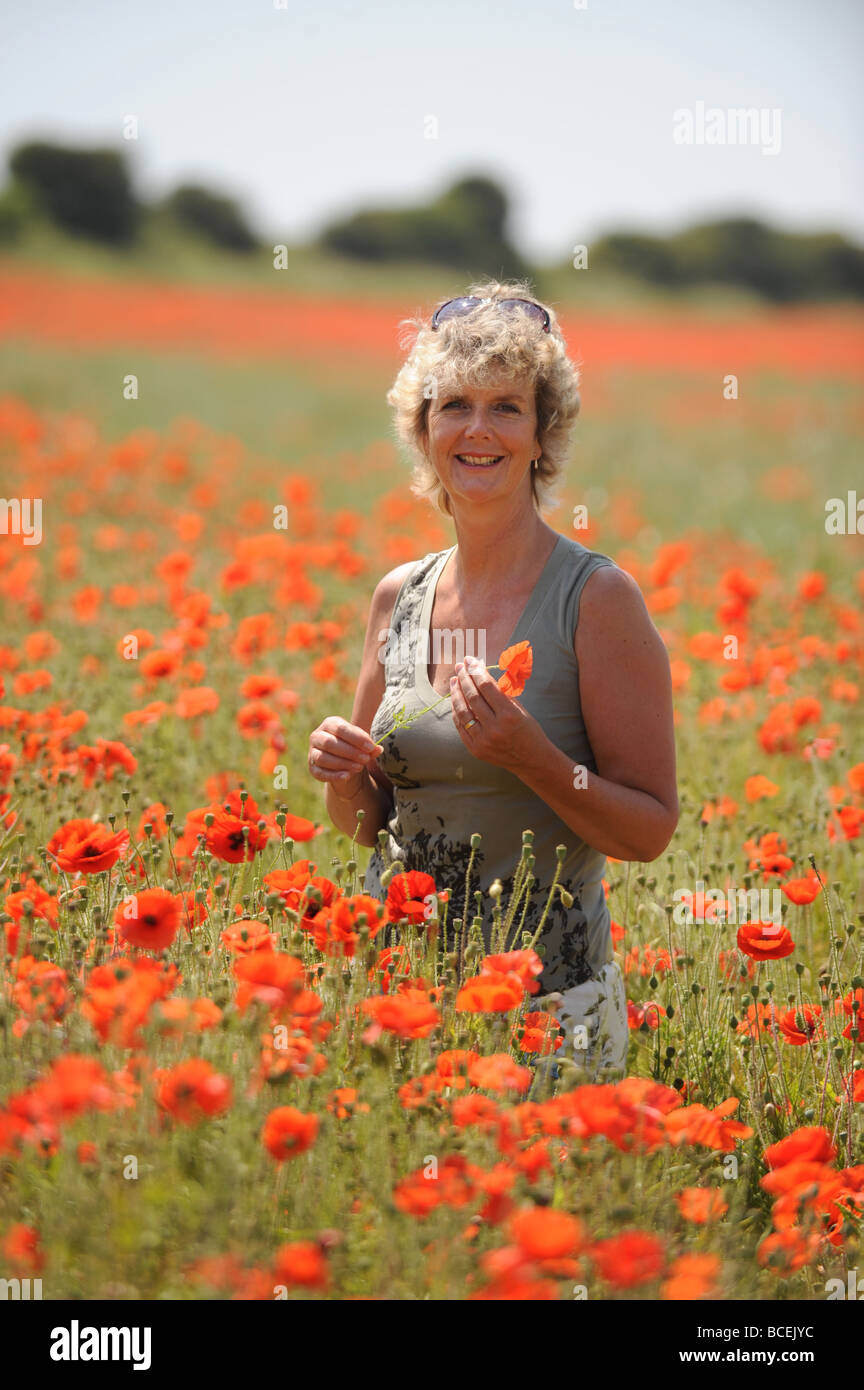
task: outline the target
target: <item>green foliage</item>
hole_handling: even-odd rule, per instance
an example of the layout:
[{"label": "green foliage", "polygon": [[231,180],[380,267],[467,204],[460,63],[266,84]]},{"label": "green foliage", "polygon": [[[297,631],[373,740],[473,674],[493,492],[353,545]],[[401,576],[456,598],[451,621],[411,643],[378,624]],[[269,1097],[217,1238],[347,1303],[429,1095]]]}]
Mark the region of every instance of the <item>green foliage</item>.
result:
[{"label": "green foliage", "polygon": [[13,175],[36,195],[40,204],[54,222],[68,232],[91,237],[118,246],[127,245],[134,241],[141,216],[141,207],[134,193],[122,153],[109,149],[73,149],[46,142],[30,142],[17,147],[10,157],[10,167]]},{"label": "green foliage", "polygon": [[198,185],[184,184],[176,189],[165,201],[163,207],[180,226],[219,247],[234,251],[252,251],[258,244],[236,201]]},{"label": "green foliage", "polygon": [[600,238],[591,249],[591,268],[632,275],[666,287],[683,287],[698,284],[717,284],[743,286],[774,302],[864,296],[864,250],[837,233],[795,234],[775,229],[753,218],[739,217],[697,225],[668,238],[619,231]]},{"label": "green foliage", "polygon": [[506,232],[507,196],[493,180],[473,175],[460,180],[427,205],[404,209],[369,209],[325,227],[318,241],[322,248],[367,261],[416,260],[456,267],[464,276],[486,273],[510,277],[530,274],[527,264],[512,246]]}]

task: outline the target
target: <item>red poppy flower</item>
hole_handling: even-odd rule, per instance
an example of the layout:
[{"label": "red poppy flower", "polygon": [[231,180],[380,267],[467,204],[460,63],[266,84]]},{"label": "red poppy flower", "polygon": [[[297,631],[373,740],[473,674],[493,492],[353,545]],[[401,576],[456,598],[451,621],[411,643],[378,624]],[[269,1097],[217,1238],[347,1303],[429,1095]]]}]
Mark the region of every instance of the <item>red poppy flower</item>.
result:
[{"label": "red poppy flower", "polygon": [[824,1163],[830,1163],[837,1153],[827,1129],[820,1126],[804,1126],[797,1129],[783,1139],[765,1149],[763,1155],[770,1168],[776,1168],[801,1160]]},{"label": "red poppy flower", "polygon": [[656,1236],[638,1230],[623,1233],[591,1245],[587,1252],[593,1260],[603,1278],[615,1288],[628,1288],[653,1280],[661,1274],[664,1263],[664,1249],[662,1241]]},{"label": "red poppy flower", "polygon": [[129,834],[127,830],[113,832],[102,824],[92,819],[78,818],[67,822],[57,830],[48,842],[46,848],[60,869],[68,873],[97,873],[110,869],[129,845]]},{"label": "red poppy flower", "polygon": [[513,1237],[520,1248],[530,1259],[553,1259],[576,1254],[584,1242],[584,1230],[578,1219],[568,1213],[549,1207],[526,1207],[517,1212],[510,1218],[510,1229]]},{"label": "red poppy flower", "polygon": [[817,876],[813,872],[801,878],[789,880],[780,886],[785,895],[796,905],[808,904],[814,900],[822,890],[822,886]]},{"label": "red poppy flower", "polygon": [[684,1218],[697,1224],[705,1224],[718,1220],[728,1209],[728,1204],[720,1191],[715,1188],[688,1187],[675,1194],[676,1205]]},{"label": "red poppy flower", "polygon": [[779,1029],[787,1042],[793,1045],[804,1045],[814,1038],[825,1037],[825,1031],[821,1016],[823,1011],[820,1006],[803,1005],[803,1008],[793,1007],[778,1016]]},{"label": "red poppy flower", "polygon": [[274,1258],[273,1271],[274,1284],[279,1284],[326,1290],[329,1280],[329,1273],[325,1253],[316,1241],[302,1240],[284,1244],[278,1249]]},{"label": "red poppy flower", "polygon": [[232,1095],[232,1083],[228,1078],[217,1073],[208,1061],[201,1058],[192,1058],[166,1070],[158,1069],[153,1073],[157,1086],[157,1103],[180,1123],[194,1126],[203,1119],[221,1113],[230,1107]]},{"label": "red poppy flower", "polygon": [[280,1162],[288,1158],[297,1156],[311,1147],[317,1136],[319,1123],[316,1114],[306,1114],[289,1105],[272,1110],[266,1120],[262,1130],[262,1142],[274,1158]]},{"label": "red poppy flower", "polygon": [[736,939],[738,947],[743,953],[757,960],[776,960],[790,955],[795,950],[795,945],[787,928],[770,921],[756,921],[743,924],[738,930]]},{"label": "red poppy flower", "polygon": [[507,648],[501,653],[497,664],[503,673],[496,682],[499,688],[506,696],[517,697],[522,694],[533,669],[533,651],[528,641],[522,641]]},{"label": "red poppy flower", "polygon": [[174,939],[180,921],[181,903],[175,895],[160,888],[144,890],[121,902],[116,909],[114,921],[120,936],[135,946],[157,951],[167,948]]}]

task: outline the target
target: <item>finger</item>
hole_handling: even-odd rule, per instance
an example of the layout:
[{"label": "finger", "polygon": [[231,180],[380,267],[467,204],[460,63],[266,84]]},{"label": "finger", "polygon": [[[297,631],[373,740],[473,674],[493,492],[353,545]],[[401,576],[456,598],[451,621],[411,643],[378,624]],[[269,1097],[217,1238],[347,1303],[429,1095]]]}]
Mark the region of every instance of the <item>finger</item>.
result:
[{"label": "finger", "polygon": [[[454,691],[452,705],[453,719],[458,731],[466,744],[469,737],[480,730],[480,720],[464,699],[458,686],[458,682],[453,687]],[[469,723],[474,720],[471,728],[466,730],[465,726]]]},{"label": "finger", "polygon": [[362,753],[383,752],[382,745],[376,743],[366,731],[359,726],[352,725],[346,721],[340,721],[338,727],[330,732],[343,741],[358,748]]},{"label": "finger", "polygon": [[321,780],[331,780],[335,777],[346,777],[353,776],[364,769],[365,763],[351,762],[318,748],[312,748],[309,759],[309,769],[313,776]]},{"label": "finger", "polygon": [[382,750],[381,746],[375,744],[367,737],[362,741],[357,738],[325,733],[318,736],[313,745],[322,751],[345,759],[359,767],[365,767],[372,756],[377,756]]},{"label": "finger", "polygon": [[468,677],[472,682],[477,694],[492,710],[501,709],[507,698],[500,689],[496,681],[485,665],[476,658],[468,656],[465,661],[464,669]]}]

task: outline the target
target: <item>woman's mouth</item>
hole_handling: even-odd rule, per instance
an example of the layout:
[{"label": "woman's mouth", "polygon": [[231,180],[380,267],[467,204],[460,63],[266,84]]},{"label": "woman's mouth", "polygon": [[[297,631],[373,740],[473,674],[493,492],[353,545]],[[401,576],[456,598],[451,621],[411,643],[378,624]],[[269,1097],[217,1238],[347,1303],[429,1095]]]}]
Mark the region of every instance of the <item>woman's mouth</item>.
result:
[{"label": "woman's mouth", "polygon": [[501,461],[504,456],[483,455],[456,455],[457,460],[465,466],[472,467],[490,467]]}]

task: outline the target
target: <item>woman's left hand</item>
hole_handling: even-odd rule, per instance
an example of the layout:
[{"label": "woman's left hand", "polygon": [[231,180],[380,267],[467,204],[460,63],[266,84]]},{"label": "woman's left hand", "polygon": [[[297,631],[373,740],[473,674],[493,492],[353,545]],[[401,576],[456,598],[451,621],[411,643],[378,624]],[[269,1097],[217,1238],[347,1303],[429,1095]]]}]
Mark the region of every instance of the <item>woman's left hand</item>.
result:
[{"label": "woman's left hand", "polygon": [[[480,759],[513,771],[535,759],[545,739],[545,734],[538,722],[516,699],[504,694],[484,663],[475,657],[469,656],[456,667],[457,675],[451,678],[452,711],[454,723],[466,748]],[[472,719],[476,722],[465,728]]]}]

